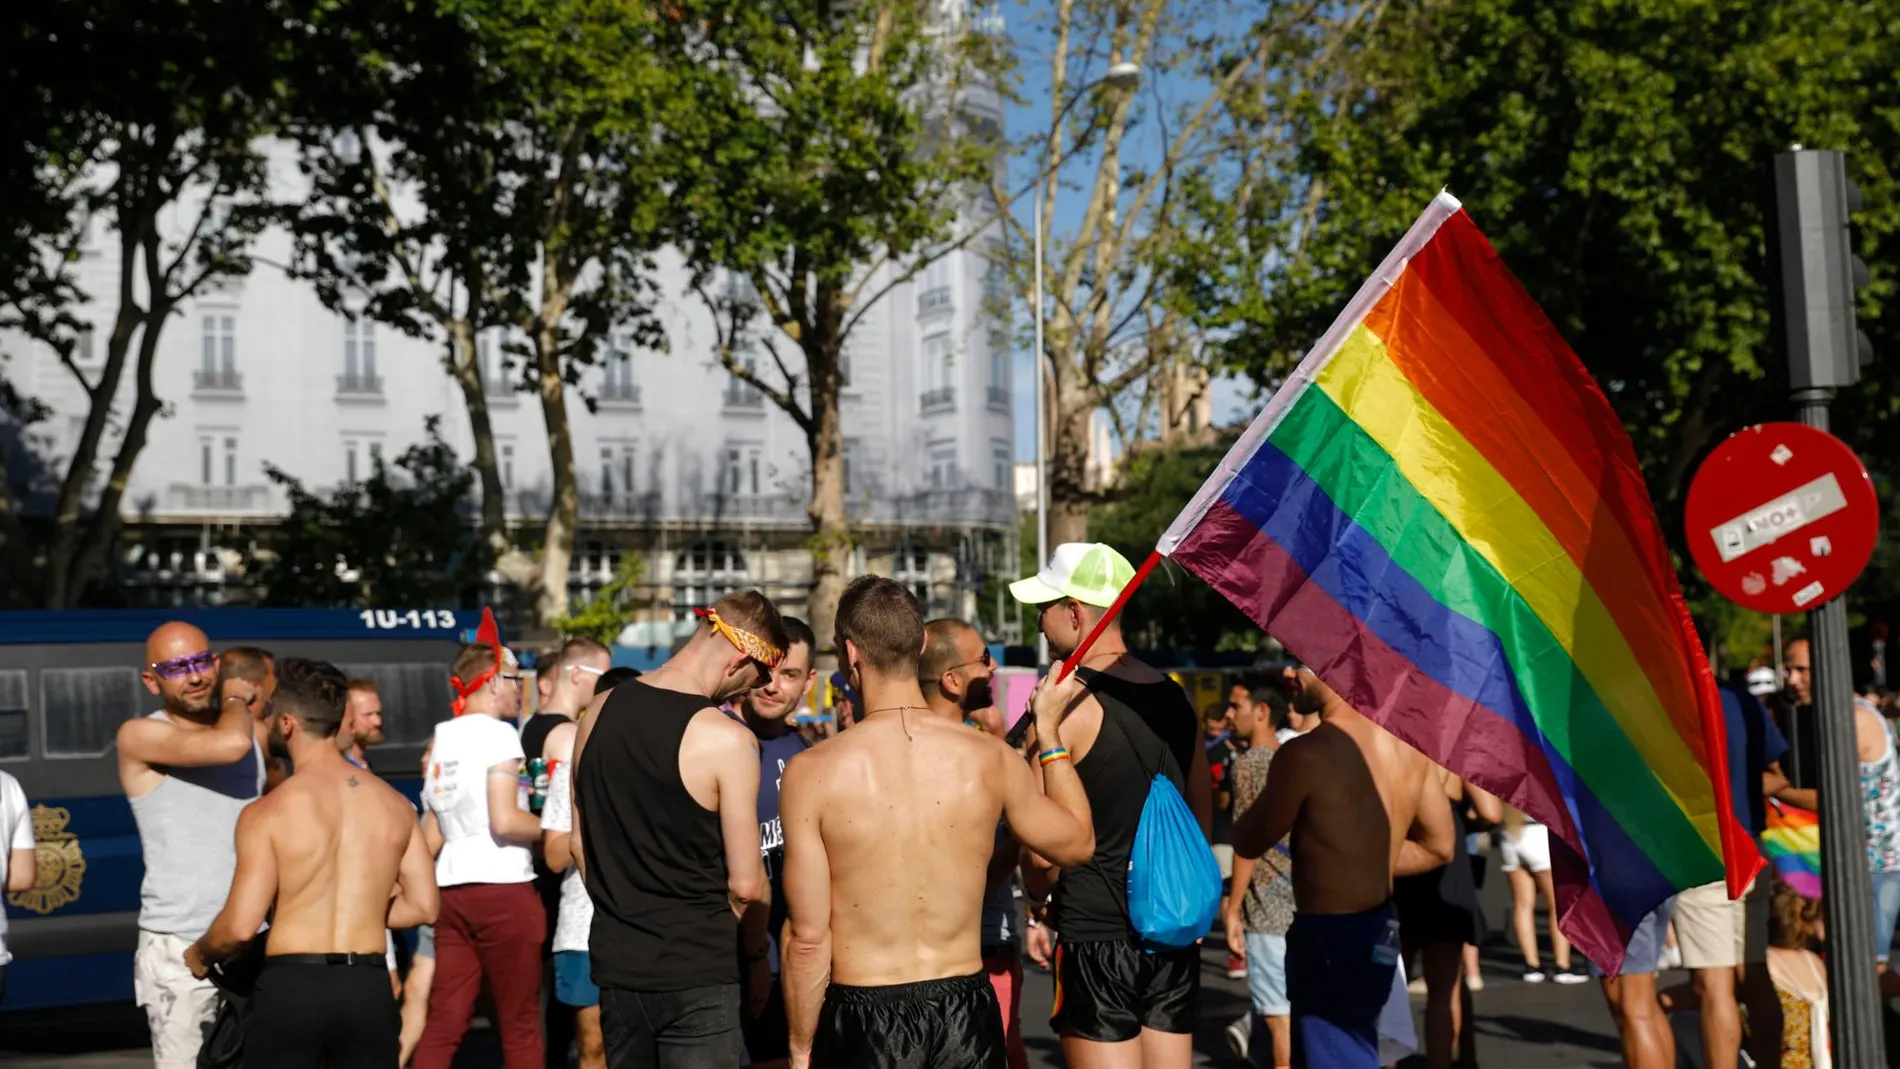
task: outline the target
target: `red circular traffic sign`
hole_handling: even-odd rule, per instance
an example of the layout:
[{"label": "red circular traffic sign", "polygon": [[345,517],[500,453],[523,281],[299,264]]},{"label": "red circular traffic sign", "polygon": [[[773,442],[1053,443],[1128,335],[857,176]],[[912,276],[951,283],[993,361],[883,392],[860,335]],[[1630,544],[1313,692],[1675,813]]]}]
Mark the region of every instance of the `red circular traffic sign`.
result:
[{"label": "red circular traffic sign", "polygon": [[1744,428],[1719,445],[1696,472],[1687,497],[1685,517],[1686,538],[1697,566],[1716,591],[1744,607],[1765,613],[1786,614],[1809,610],[1842,593],[1862,573],[1878,538],[1878,503],[1867,471],[1853,451],[1833,435],[1802,424],[1777,421]]}]

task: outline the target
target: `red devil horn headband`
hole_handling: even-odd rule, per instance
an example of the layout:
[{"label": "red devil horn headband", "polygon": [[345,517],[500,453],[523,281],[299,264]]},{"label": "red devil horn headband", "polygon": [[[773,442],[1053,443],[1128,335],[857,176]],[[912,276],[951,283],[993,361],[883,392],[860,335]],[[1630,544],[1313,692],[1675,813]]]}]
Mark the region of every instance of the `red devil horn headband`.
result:
[{"label": "red devil horn headband", "polygon": [[498,627],[491,608],[485,607],[475,638],[477,644],[487,645],[494,650],[495,663],[469,681],[463,681],[451,675],[450,683],[457,695],[452,704],[453,715],[460,716],[465,712],[467,699],[497,674],[502,667],[504,655]]}]

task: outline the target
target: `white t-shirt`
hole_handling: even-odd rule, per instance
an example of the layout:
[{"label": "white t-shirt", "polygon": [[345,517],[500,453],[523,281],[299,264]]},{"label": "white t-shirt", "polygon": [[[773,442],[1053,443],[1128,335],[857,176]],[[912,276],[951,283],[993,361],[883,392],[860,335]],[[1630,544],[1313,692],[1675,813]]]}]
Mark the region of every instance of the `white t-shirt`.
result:
[{"label": "white t-shirt", "polygon": [[495,838],[491,832],[488,807],[488,775],[491,767],[524,758],[515,728],[489,715],[471,714],[435,726],[434,748],[422,795],[426,808],[435,814],[445,843],[437,859],[437,882],[441,888],[467,884],[506,884],[531,882],[533,876],[530,848]]},{"label": "white t-shirt", "polygon": [[[0,888],[4,887],[8,875],[10,853],[15,850],[32,851],[35,847],[35,838],[26,797],[17,780],[8,773],[0,772]],[[11,962],[11,955],[6,946],[7,923],[4,910],[0,908],[0,967]]]},{"label": "white t-shirt", "polygon": [[[593,906],[577,867],[570,867],[564,877],[561,888],[561,898],[552,948],[556,952],[589,950],[589,935],[593,918]],[[541,821],[543,831],[572,832],[572,801],[571,778],[564,764],[550,780],[547,796],[543,806]]]}]

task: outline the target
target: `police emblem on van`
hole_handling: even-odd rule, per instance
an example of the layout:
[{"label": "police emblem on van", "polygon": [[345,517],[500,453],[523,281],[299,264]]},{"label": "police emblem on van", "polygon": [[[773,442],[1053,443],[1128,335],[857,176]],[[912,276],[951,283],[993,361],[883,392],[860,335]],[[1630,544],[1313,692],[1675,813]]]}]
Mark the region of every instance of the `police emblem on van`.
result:
[{"label": "police emblem on van", "polygon": [[44,916],[80,898],[82,880],[87,866],[78,837],[66,830],[71,815],[66,808],[37,805],[31,812],[36,842],[36,880],[33,888],[10,895],[7,901],[16,906]]}]

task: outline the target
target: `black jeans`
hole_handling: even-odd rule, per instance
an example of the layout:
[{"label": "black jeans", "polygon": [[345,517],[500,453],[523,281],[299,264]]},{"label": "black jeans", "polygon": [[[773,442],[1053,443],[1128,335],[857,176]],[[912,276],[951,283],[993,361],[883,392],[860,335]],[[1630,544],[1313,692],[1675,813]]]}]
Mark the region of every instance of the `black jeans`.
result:
[{"label": "black jeans", "polygon": [[741,1050],[740,985],[725,984],[674,991],[643,992],[611,987],[601,988],[602,1031],[606,1058],[610,1069],[732,1069],[740,1064]]}]

